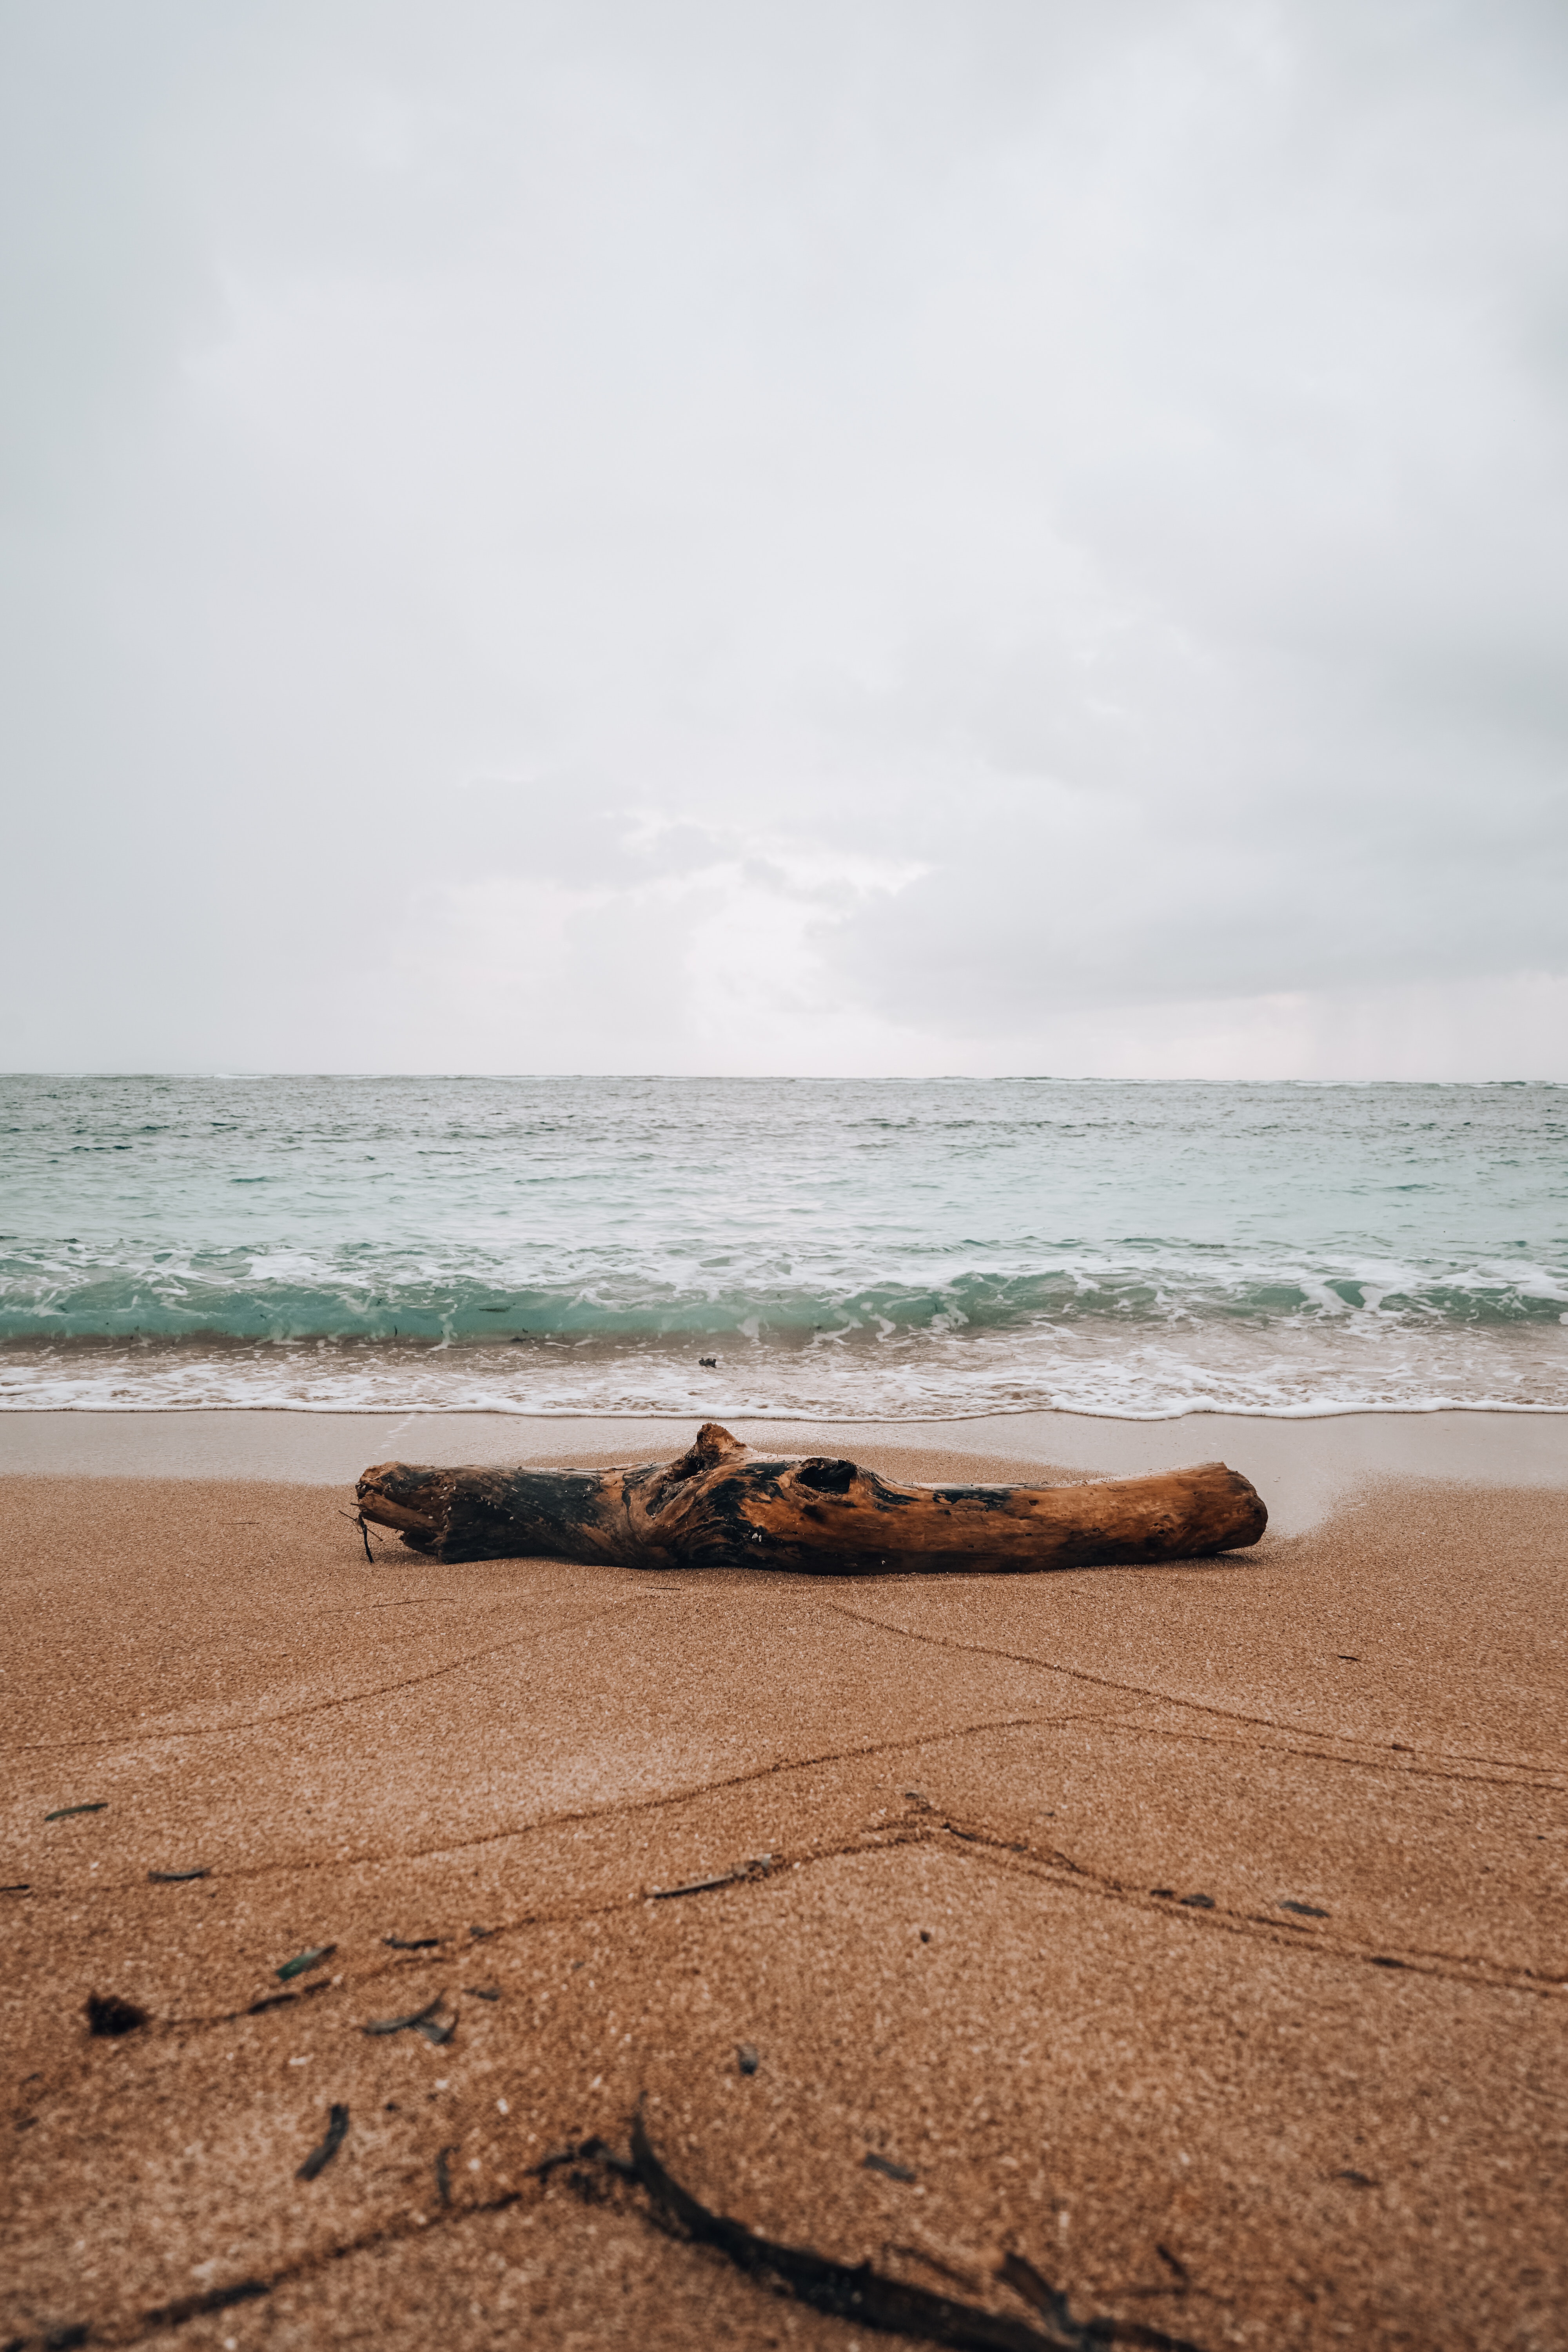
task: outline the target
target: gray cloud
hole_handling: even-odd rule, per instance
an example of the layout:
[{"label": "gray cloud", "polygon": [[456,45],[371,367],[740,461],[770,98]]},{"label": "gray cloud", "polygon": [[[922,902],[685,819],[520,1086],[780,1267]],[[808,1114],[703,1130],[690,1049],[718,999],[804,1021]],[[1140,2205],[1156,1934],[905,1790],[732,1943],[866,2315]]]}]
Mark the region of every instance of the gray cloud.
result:
[{"label": "gray cloud", "polygon": [[5,515],[11,871],[1,1057],[18,1065],[668,1068],[1373,1068],[1564,1074],[1565,440],[1568,28],[1552,7],[1120,0],[1090,11],[1026,0],[861,0],[861,5],[201,5],[5,11]]}]

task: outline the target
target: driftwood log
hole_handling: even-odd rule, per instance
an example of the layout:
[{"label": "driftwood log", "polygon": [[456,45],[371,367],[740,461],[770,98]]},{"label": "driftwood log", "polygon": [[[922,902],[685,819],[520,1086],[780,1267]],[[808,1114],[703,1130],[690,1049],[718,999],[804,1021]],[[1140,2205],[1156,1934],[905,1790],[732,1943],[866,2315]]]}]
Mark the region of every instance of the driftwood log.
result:
[{"label": "driftwood log", "polygon": [[362,1518],[398,1530],[405,1542],[446,1562],[531,1556],[639,1568],[762,1567],[837,1574],[883,1570],[1038,1570],[1159,1561],[1202,1556],[1256,1543],[1267,1526],[1267,1508],[1247,1479],[1220,1464],[1074,1486],[895,1485],[847,1460],[775,1456],[751,1450],[716,1423],[705,1424],[688,1453],[671,1462],[599,1471],[373,1466],[358,1481]]}]

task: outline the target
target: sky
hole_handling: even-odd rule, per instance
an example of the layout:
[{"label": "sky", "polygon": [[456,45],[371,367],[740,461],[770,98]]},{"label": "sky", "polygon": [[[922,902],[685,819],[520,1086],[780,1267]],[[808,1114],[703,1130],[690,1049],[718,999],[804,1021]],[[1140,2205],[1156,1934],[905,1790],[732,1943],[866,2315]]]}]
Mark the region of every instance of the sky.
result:
[{"label": "sky", "polygon": [[19,1069],[252,1069],[1568,1079],[1568,10],[1549,0],[0,0],[0,558],[4,835],[0,1065]]}]

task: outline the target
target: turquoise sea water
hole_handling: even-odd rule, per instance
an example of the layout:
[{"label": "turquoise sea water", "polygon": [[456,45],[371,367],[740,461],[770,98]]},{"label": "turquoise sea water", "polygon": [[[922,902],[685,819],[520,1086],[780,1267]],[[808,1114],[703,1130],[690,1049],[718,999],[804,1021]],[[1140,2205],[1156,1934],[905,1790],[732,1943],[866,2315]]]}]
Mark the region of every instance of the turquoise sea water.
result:
[{"label": "turquoise sea water", "polygon": [[11,1408],[123,1405],[443,1406],[545,1412],[665,1411],[956,1414],[1045,1405],[1136,1415],[1217,1408],[1280,1413],[1444,1403],[1568,1409],[1568,1088],[1547,1086],[1133,1085],[1041,1079],[905,1081],[232,1077],[0,1079],[0,1403]]}]

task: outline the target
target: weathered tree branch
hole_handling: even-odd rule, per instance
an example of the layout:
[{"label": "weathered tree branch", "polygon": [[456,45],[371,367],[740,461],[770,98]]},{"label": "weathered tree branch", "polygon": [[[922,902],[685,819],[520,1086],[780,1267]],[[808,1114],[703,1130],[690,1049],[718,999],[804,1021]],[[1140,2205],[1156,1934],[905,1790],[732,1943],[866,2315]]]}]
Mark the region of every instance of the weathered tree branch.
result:
[{"label": "weathered tree branch", "polygon": [[894,1485],[846,1460],[776,1456],[752,1450],[711,1422],[677,1461],[603,1471],[420,1468],[395,1463],[367,1469],[356,1490],[363,1517],[399,1530],[405,1542],[446,1562],[531,1556],[658,1569],[748,1566],[846,1574],[883,1570],[1037,1570],[1157,1561],[1202,1556],[1256,1543],[1267,1526],[1267,1509],[1248,1480],[1217,1463],[1145,1476],[1060,1486]]}]

